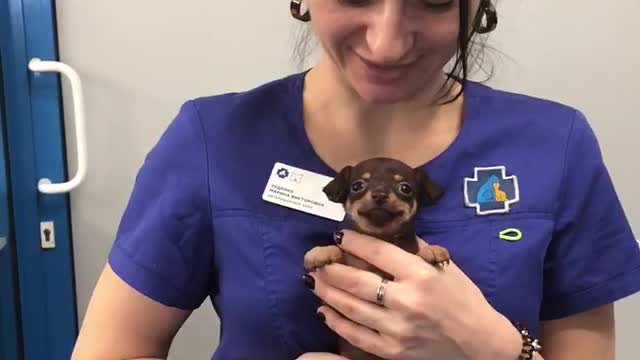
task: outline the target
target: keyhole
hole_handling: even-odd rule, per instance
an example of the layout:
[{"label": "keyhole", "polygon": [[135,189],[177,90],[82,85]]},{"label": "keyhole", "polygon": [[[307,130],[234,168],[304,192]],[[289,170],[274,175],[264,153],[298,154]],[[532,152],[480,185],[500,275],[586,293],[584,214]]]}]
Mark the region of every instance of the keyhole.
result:
[{"label": "keyhole", "polygon": [[48,242],[50,241],[50,237],[51,231],[50,229],[46,229],[43,231],[45,236],[45,241]]}]

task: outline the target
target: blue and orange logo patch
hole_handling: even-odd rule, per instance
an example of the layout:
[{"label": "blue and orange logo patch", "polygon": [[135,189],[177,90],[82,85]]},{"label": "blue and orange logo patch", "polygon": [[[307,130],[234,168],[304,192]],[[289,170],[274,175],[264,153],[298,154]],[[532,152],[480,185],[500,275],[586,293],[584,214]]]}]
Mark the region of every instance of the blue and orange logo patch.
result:
[{"label": "blue and orange logo patch", "polygon": [[478,215],[483,215],[509,212],[511,205],[519,201],[519,191],[517,178],[515,175],[511,176],[506,176],[506,169],[503,165],[493,167],[483,167],[475,168],[473,178],[465,178],[464,183],[464,189],[465,205],[469,207],[475,207]]}]

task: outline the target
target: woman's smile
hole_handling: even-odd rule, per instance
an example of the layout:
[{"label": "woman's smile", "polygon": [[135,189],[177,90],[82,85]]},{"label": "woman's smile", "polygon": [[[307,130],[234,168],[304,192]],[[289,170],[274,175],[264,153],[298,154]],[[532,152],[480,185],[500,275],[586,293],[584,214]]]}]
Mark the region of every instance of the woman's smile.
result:
[{"label": "woman's smile", "polygon": [[407,61],[400,63],[378,63],[370,60],[354,51],[356,62],[356,66],[359,73],[361,73],[366,81],[376,84],[385,85],[394,85],[407,79],[417,63],[418,59]]}]

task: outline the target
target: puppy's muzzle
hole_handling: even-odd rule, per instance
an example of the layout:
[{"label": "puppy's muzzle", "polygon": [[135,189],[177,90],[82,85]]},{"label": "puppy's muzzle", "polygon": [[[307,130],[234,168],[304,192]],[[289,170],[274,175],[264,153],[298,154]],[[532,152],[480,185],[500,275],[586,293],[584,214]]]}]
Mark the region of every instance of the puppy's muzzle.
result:
[{"label": "puppy's muzzle", "polygon": [[404,209],[401,203],[388,188],[382,186],[377,188],[371,189],[369,193],[360,200],[357,209],[358,215],[362,216],[372,224],[380,227],[390,223],[401,217],[405,213],[406,209]]},{"label": "puppy's muzzle", "polygon": [[389,198],[389,193],[381,190],[379,191],[372,191],[371,195],[372,199],[376,205],[380,206],[385,204]]}]

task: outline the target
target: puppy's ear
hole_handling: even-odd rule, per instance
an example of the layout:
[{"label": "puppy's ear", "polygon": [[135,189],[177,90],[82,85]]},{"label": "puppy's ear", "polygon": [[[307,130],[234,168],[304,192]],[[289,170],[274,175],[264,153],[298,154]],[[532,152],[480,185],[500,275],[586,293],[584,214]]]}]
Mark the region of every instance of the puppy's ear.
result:
[{"label": "puppy's ear", "polygon": [[323,188],[323,192],[327,195],[328,199],[334,202],[339,203],[345,203],[349,190],[351,174],[352,170],[352,166],[346,166]]},{"label": "puppy's ear", "polygon": [[432,180],[425,172],[419,169],[415,169],[415,174],[419,189],[418,194],[418,202],[422,205],[434,205],[442,197],[444,193],[444,189],[439,185]]}]

